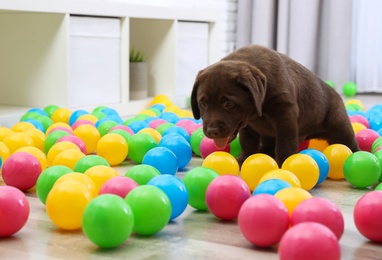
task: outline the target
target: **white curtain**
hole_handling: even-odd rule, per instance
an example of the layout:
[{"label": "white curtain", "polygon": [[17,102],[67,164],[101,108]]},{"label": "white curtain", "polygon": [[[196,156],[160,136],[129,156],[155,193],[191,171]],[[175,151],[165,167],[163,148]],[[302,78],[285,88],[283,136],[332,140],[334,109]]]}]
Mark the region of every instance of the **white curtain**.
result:
[{"label": "white curtain", "polygon": [[351,79],[352,65],[351,67],[352,55],[352,0],[238,0],[238,7],[237,36],[237,48],[249,44],[260,44],[274,49],[286,54],[301,63],[308,68],[313,71],[324,80],[332,80],[336,85],[337,90],[340,90],[343,84]]}]

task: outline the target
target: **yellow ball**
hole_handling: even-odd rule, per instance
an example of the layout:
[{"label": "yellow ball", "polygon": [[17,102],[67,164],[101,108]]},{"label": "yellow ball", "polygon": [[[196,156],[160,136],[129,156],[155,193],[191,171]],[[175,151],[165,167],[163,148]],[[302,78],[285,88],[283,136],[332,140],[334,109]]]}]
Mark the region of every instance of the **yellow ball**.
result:
[{"label": "yellow ball", "polygon": [[52,166],[61,165],[66,166],[73,170],[76,164],[81,158],[85,156],[79,149],[70,149],[62,151],[56,155],[52,163]]},{"label": "yellow ball", "polygon": [[184,118],[193,118],[193,113],[189,110],[181,110],[176,113],[179,116],[177,117]]},{"label": "yellow ball", "polygon": [[243,162],[241,169],[241,177],[247,184],[251,191],[254,191],[263,175],[272,170],[275,170],[279,168],[275,160],[270,156],[262,153],[258,153],[250,156]]},{"label": "yellow ball", "polygon": [[35,127],[32,123],[28,122],[19,122],[15,124],[11,127],[12,131],[17,132],[22,132],[27,129],[35,129]]},{"label": "yellow ball", "polygon": [[74,135],[78,137],[85,143],[87,154],[92,154],[96,149],[97,144],[100,138],[100,134],[98,130],[95,126],[87,124],[84,124],[79,126],[73,131]]},{"label": "yellow ball", "polygon": [[157,117],[157,116],[153,111],[149,110],[143,110],[138,113],[138,114],[149,115],[147,116]]},{"label": "yellow ball", "polygon": [[357,122],[352,122],[354,123],[351,123],[353,130],[355,134],[359,132],[361,130],[367,129],[367,127],[366,126],[362,124]]},{"label": "yellow ball", "polygon": [[53,162],[56,156],[63,151],[71,149],[76,149],[80,151],[80,148],[75,144],[71,142],[67,141],[62,141],[64,142],[59,142],[54,144],[50,149],[47,155],[47,162],[49,166],[53,166]]},{"label": "yellow ball", "polygon": [[101,189],[103,184],[110,179],[114,177],[118,176],[118,172],[114,169],[111,167],[103,165],[97,165],[90,168],[83,173],[90,178],[93,182],[95,186],[95,190],[96,194],[98,194],[100,189]]},{"label": "yellow ball", "polygon": [[69,181],[76,181],[81,183],[87,187],[92,193],[95,197],[97,195],[96,191],[96,187],[92,179],[88,176],[78,172],[70,172],[58,178],[54,184],[54,186],[55,186],[61,183]]},{"label": "yellow ball", "polygon": [[346,101],[344,105],[346,106],[350,104],[355,104],[359,106],[362,110],[363,112],[365,109],[364,104],[359,100],[355,99],[351,99],[347,101]]},{"label": "yellow ball", "polygon": [[346,160],[352,153],[352,151],[347,146],[340,144],[335,144],[328,146],[323,152],[323,154],[327,157],[329,164],[329,169],[328,178],[336,180],[344,179],[343,167]]},{"label": "yellow ball", "polygon": [[161,94],[159,94],[154,97],[150,103],[150,107],[151,106],[155,104],[162,104],[166,106],[172,105],[173,104],[169,97],[165,95]]},{"label": "yellow ball", "polygon": [[310,190],[316,185],[319,178],[319,174],[320,174],[318,165],[316,161],[310,156],[305,154],[295,154],[290,156],[286,159],[282,165],[281,169],[289,170],[291,172],[296,175],[300,182],[302,188],[306,190]]},{"label": "yellow ball", "polygon": [[62,122],[68,124],[69,124],[69,120],[72,113],[72,111],[66,108],[59,108],[55,110],[52,115],[51,118],[54,123],[58,122]]},{"label": "yellow ball", "polygon": [[4,163],[7,158],[11,155],[9,148],[2,142],[0,140],[0,156],[2,160],[2,163]]},{"label": "yellow ball", "polygon": [[108,133],[100,138],[96,146],[96,153],[97,155],[102,157],[112,166],[118,165],[119,164],[123,162],[126,158],[128,154],[128,146],[127,142],[121,135],[113,133]]},{"label": "yellow ball", "polygon": [[14,132],[10,129],[5,127],[1,127],[0,125],[0,141],[1,143],[4,139],[4,138],[13,133]]},{"label": "yellow ball", "polygon": [[240,169],[238,162],[235,157],[228,153],[226,152],[218,151],[210,154],[205,158],[202,164],[203,167],[207,167],[212,169],[216,171],[219,175],[233,175],[238,176],[239,174],[239,167]]},{"label": "yellow ball", "polygon": [[309,144],[308,148],[314,149],[322,152],[325,148],[329,146],[328,142],[326,140],[316,139],[311,139],[309,140]]},{"label": "yellow ball", "polygon": [[72,129],[67,123],[61,122],[57,122],[52,124],[47,128],[46,132],[46,136],[47,135],[53,130],[58,127],[66,128],[67,129],[71,131],[72,131]]},{"label": "yellow ball", "polygon": [[45,153],[43,152],[39,149],[35,147],[31,146],[28,146],[20,148],[14,152],[25,152],[30,154],[36,157],[40,163],[41,167],[41,171],[44,171],[47,167],[47,159]]},{"label": "yellow ball", "polygon": [[76,121],[85,120],[92,122],[94,125],[99,119],[97,117],[91,114],[85,114],[80,116],[76,119],[78,120]]},{"label": "yellow ball", "polygon": [[34,143],[34,146],[39,149],[43,152],[45,152],[44,148],[44,144],[46,136],[43,132],[37,129],[27,129],[22,132],[25,133],[31,137]]},{"label": "yellow ball", "polygon": [[34,146],[34,144],[33,140],[28,134],[20,132],[13,132],[3,139],[3,143],[9,148],[11,154],[12,154],[18,149],[27,146]]},{"label": "yellow ball", "polygon": [[284,169],[275,169],[277,170],[272,170],[263,175],[259,181],[258,184],[270,179],[278,179],[283,180],[289,183],[293,187],[301,188],[301,184],[300,181],[296,175],[289,171]]},{"label": "yellow ball", "polygon": [[308,199],[312,198],[312,195],[307,191],[301,188],[292,187],[288,187],[280,190],[274,196],[282,201],[288,210],[290,216],[291,216],[295,208],[302,202]]},{"label": "yellow ball", "polygon": [[160,132],[152,128],[145,128],[141,129],[138,133],[146,133],[152,136],[155,140],[157,144],[158,144],[162,137],[163,136],[159,133]]},{"label": "yellow ball", "polygon": [[46,204],[46,210],[47,214],[53,223],[57,226],[65,230],[74,230],[82,228],[82,219],[83,213],[86,207],[90,201],[94,198],[94,194],[90,189],[80,182],[74,180],[70,180],[54,185],[47,197]]}]

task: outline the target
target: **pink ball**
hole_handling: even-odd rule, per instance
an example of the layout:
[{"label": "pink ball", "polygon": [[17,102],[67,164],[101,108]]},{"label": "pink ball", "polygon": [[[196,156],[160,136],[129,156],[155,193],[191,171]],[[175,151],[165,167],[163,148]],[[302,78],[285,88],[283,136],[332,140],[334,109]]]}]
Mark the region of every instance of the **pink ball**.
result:
[{"label": "pink ball", "polygon": [[340,246],[336,236],[327,226],[314,222],[303,222],[292,227],[284,234],[280,242],[278,250],[280,260],[294,260],[298,259],[321,260],[339,260],[341,256]]},{"label": "pink ball", "polygon": [[0,237],[5,237],[10,236],[14,234],[20,230],[24,226],[28,219],[30,211],[29,203],[26,197],[23,192],[16,188],[9,186],[0,186]]},{"label": "pink ball", "polygon": [[84,142],[79,137],[72,135],[67,135],[69,136],[64,136],[58,139],[56,143],[66,141],[72,142],[73,143],[79,147],[82,153],[87,154],[86,146]]},{"label": "pink ball", "polygon": [[2,176],[4,181],[7,185],[12,186],[21,190],[21,191],[25,191],[35,186],[38,178],[42,170],[41,165],[37,158],[29,153],[23,152],[16,152],[9,157],[4,163],[2,170]]},{"label": "pink ball", "polygon": [[373,143],[379,136],[379,134],[375,131],[371,129],[364,129],[359,131],[358,131],[355,136],[358,143],[360,149],[363,151],[371,152],[371,150]]},{"label": "pink ball", "polygon": [[229,143],[224,149],[218,149],[215,145],[214,141],[213,140],[206,137],[203,137],[202,141],[200,143],[200,153],[203,159],[207,157],[210,154],[214,152],[219,151],[230,152],[230,147]]},{"label": "pink ball", "polygon": [[103,184],[99,192],[99,195],[104,194],[114,194],[119,196],[123,198],[125,198],[128,193],[133,189],[139,185],[132,179],[124,176],[118,176],[110,179]]},{"label": "pink ball", "polygon": [[370,128],[370,124],[368,120],[364,116],[358,115],[353,115],[349,117],[350,121],[353,123],[359,123],[363,124],[366,128]]},{"label": "pink ball", "polygon": [[202,125],[200,124],[191,124],[187,126],[186,125],[185,129],[190,136],[191,136],[194,131],[202,127]]},{"label": "pink ball", "polygon": [[283,235],[288,230],[290,222],[288,210],[282,202],[274,196],[267,194],[260,194],[251,197],[241,207],[238,218],[238,224],[241,232],[248,241],[257,246],[262,247],[269,247],[278,243]]},{"label": "pink ball", "polygon": [[49,132],[52,133],[59,130],[64,131],[71,135],[73,135],[73,131],[72,130],[65,127],[59,126],[55,127]]},{"label": "pink ball", "polygon": [[125,131],[132,135],[134,135],[134,134],[133,130],[129,127],[124,125],[117,125],[113,127],[108,131],[110,132],[114,130],[120,129]]},{"label": "pink ball", "polygon": [[303,222],[316,222],[324,225],[331,229],[336,236],[339,241],[344,231],[344,220],[343,216],[341,212],[335,204],[327,199],[318,197],[313,197],[302,202],[295,208],[292,214],[291,219],[291,225],[293,226]]},{"label": "pink ball", "polygon": [[158,126],[164,123],[167,123],[167,121],[163,119],[156,119],[152,120],[149,124],[150,128],[156,129]]},{"label": "pink ball", "polygon": [[223,175],[214,179],[208,186],[206,192],[206,204],[210,212],[217,217],[224,220],[231,220],[237,218],[241,206],[247,199],[251,197],[251,193],[249,188],[245,182],[240,178],[236,176],[230,175]]},{"label": "pink ball", "polygon": [[94,126],[94,123],[90,122],[92,121],[86,120],[79,120],[77,121],[71,125],[72,129],[74,130],[79,126],[84,124],[88,124]]},{"label": "pink ball", "polygon": [[382,203],[381,205],[382,197],[382,191],[372,191],[367,193],[360,198],[355,205],[353,215],[355,224],[359,232],[368,239],[372,241],[378,242],[382,242]]},{"label": "pink ball", "polygon": [[177,121],[175,125],[181,127],[185,129],[186,127],[190,125],[194,125],[196,124],[193,120],[187,119],[182,119],[178,121],[178,123]]}]

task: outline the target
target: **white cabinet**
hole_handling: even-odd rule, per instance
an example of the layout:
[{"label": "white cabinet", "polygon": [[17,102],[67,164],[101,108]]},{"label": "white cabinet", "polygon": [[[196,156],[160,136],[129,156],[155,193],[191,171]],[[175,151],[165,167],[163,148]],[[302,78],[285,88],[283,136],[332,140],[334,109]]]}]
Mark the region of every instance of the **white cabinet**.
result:
[{"label": "white cabinet", "polygon": [[[98,105],[107,105],[115,109],[123,116],[135,114],[146,107],[151,97],[157,94],[165,94],[172,98],[177,96],[186,99],[186,92],[190,90],[190,83],[186,83],[185,90],[178,79],[183,78],[190,82],[199,66],[213,63],[219,59],[220,50],[219,41],[220,13],[209,10],[176,9],[172,8],[139,6],[107,1],[37,0],[0,0],[0,125],[5,125],[18,119],[28,108],[45,106],[53,104],[74,109],[92,109]],[[146,54],[148,66],[148,99],[135,101],[129,99],[129,51],[132,47]],[[182,69],[178,62],[186,62],[188,58],[180,53],[181,48],[200,55],[196,62],[190,59],[190,69]],[[184,32],[200,30],[191,27],[196,23],[201,23],[203,36],[190,34],[195,44],[184,44]],[[192,22],[188,30],[183,21]]]}]

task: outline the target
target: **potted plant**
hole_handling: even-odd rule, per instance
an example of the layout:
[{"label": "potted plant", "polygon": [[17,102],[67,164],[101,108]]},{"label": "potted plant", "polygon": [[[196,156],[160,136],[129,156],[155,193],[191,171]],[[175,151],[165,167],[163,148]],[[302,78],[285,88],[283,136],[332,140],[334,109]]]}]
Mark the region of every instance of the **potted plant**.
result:
[{"label": "potted plant", "polygon": [[130,88],[129,86],[130,94],[130,100],[136,100],[143,99],[147,97],[147,85],[148,77],[147,68],[147,64],[144,60],[146,59],[144,55],[140,50],[130,49],[130,69],[129,73],[130,77]]}]

